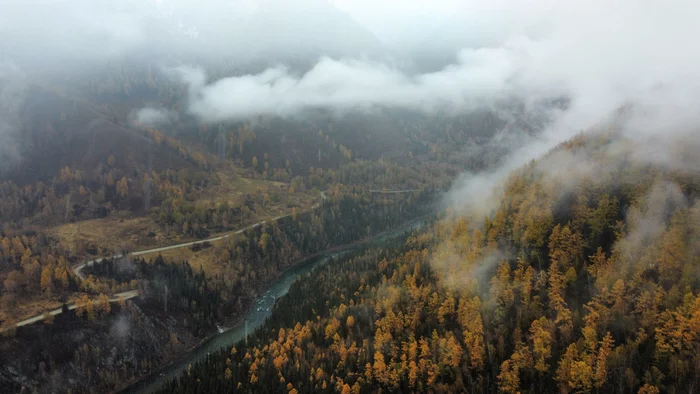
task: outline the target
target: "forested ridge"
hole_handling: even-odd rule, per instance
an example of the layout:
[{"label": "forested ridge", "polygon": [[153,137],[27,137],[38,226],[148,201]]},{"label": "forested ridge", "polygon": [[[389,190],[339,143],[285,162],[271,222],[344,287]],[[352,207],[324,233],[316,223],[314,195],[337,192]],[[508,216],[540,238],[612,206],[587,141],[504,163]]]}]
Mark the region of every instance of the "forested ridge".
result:
[{"label": "forested ridge", "polygon": [[676,165],[653,163],[638,159],[635,142],[611,132],[579,136],[513,173],[505,184],[499,205],[482,221],[450,211],[431,227],[408,238],[402,245],[370,250],[336,261],[297,282],[287,297],[279,301],[269,322],[245,342],[213,355],[164,388],[162,392],[198,393],[239,391],[246,392],[557,392],[676,393],[695,392],[700,378],[700,361],[697,347],[700,342],[700,263],[697,258],[700,244],[700,207],[697,201],[700,179],[692,169],[695,158],[679,145]]}]

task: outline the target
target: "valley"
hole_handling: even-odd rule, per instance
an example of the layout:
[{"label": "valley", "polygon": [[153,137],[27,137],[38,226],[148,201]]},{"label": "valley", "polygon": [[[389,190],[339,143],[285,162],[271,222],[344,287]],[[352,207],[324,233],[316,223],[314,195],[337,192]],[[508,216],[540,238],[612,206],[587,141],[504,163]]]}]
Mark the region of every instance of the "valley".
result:
[{"label": "valley", "polygon": [[691,37],[700,36],[698,3],[629,0],[573,2],[517,1],[208,0],[194,3],[183,0],[133,1],[0,1],[0,394],[203,393],[489,393],[522,394],[546,393],[685,394],[700,391],[700,115],[700,50]]}]

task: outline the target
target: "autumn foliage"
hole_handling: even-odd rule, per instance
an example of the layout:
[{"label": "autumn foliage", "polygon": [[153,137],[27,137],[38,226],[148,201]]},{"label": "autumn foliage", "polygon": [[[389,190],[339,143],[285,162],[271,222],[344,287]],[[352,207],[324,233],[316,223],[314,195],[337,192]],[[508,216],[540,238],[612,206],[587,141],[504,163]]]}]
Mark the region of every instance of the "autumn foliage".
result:
[{"label": "autumn foliage", "polygon": [[[193,368],[192,375],[168,386],[166,392],[226,392],[234,387],[251,392],[281,392],[292,386],[299,392],[446,392],[565,393],[598,392],[635,393],[685,392],[696,390],[700,373],[700,248],[700,205],[697,201],[700,179],[685,172],[653,171],[647,166],[620,166],[606,154],[609,141],[605,136],[591,140],[573,140],[543,159],[515,172],[505,185],[500,204],[484,221],[448,213],[439,221],[395,245],[346,256],[294,284],[288,297],[279,301],[269,322],[255,333],[248,346],[239,346],[237,355],[225,350]],[[546,163],[563,152],[600,166],[600,171],[577,175],[576,183],[545,169]],[[221,361],[231,356],[229,367]]]}]

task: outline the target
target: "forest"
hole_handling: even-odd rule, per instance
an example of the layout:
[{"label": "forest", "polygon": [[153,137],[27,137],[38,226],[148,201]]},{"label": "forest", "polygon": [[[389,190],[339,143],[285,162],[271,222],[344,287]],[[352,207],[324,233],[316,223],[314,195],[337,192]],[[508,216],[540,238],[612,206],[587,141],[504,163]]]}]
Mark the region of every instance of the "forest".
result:
[{"label": "forest", "polygon": [[[385,248],[368,250],[334,262],[297,282],[287,297],[279,301],[269,321],[246,342],[218,352],[163,388],[161,392],[363,392],[551,392],[682,393],[696,390],[700,373],[697,347],[700,331],[698,246],[700,242],[698,195],[700,180],[692,174],[645,165],[611,166],[612,162],[625,159],[607,154],[609,146],[621,142],[613,132],[578,137],[512,174],[506,183],[499,207],[482,222],[469,222],[465,217],[449,212],[427,229]],[[563,188],[564,179],[544,170],[548,162],[564,156],[599,164],[606,173],[585,174],[573,188]]]}]

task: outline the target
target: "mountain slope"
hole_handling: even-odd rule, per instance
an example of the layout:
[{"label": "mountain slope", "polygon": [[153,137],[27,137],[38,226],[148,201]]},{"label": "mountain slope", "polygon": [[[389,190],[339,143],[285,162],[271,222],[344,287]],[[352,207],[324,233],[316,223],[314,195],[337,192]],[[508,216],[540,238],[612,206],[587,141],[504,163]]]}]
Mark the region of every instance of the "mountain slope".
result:
[{"label": "mountain slope", "polygon": [[23,107],[19,111],[21,132],[17,133],[20,160],[11,171],[7,171],[7,178],[20,185],[42,181],[46,182],[58,174],[58,170],[66,166],[89,174],[104,163],[111,154],[119,160],[121,168],[127,173],[158,171],[170,169],[194,168],[193,164],[179,156],[175,152],[154,144],[140,132],[121,126],[90,104],[82,101],[65,97],[56,92],[35,85],[28,89]]},{"label": "mountain slope", "polygon": [[[580,136],[561,145],[544,157],[514,172],[504,187],[499,208],[482,223],[451,215],[406,241],[347,257],[300,280],[276,306],[269,321],[246,342],[220,351],[163,388],[162,392],[228,392],[232,390],[266,392],[289,390],[306,393],[328,390],[347,392],[492,392],[515,393],[564,392],[656,393],[693,391],[699,375],[700,260],[700,177],[697,157],[688,156],[682,143],[674,151],[680,159],[661,164],[639,155],[645,144],[620,132]],[[685,142],[694,144],[698,140],[690,136]]]}]

